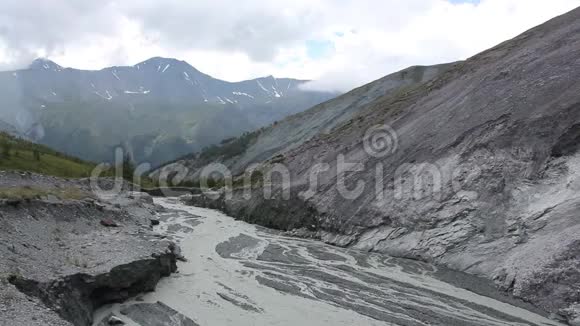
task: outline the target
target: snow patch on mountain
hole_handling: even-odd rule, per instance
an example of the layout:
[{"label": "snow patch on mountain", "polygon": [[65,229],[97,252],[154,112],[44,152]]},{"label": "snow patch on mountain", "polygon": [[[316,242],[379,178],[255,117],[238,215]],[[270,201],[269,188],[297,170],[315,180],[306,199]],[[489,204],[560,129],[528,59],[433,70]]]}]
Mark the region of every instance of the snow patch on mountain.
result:
[{"label": "snow patch on mountain", "polygon": [[93,93],[104,99],[109,101],[112,100],[113,97],[107,89],[104,96],[103,94],[102,94],[97,91],[96,91]]},{"label": "snow patch on mountain", "polygon": [[264,87],[262,83],[258,80],[257,79],[257,83],[262,90],[267,93],[270,94],[270,91]]},{"label": "snow patch on mountain", "polygon": [[136,91],[131,91],[125,90],[124,93],[127,94],[149,94],[150,92],[150,90]]},{"label": "snow patch on mountain", "polygon": [[254,99],[254,96],[251,95],[243,92],[236,91],[231,93],[234,95],[240,96],[244,96]]}]

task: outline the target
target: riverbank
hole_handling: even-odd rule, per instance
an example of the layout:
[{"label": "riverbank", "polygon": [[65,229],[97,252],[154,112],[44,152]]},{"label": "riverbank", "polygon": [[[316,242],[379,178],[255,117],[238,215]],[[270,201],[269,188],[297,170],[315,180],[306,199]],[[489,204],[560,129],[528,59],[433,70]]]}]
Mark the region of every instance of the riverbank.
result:
[{"label": "riverbank", "polygon": [[96,198],[90,191],[87,180],[54,178],[30,173],[0,172],[0,325],[25,326],[55,325],[60,326],[80,326],[91,325],[94,310],[107,303],[123,301],[139,293],[152,291],[160,279],[176,271],[176,260],[178,256],[175,244],[153,232],[151,226],[159,209],[148,195],[125,192],[111,199]]}]

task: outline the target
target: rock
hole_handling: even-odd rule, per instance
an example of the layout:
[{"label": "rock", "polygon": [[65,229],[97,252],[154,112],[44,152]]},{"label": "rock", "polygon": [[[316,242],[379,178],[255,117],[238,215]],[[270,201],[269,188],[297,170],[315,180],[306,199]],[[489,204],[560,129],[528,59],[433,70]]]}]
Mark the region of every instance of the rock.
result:
[{"label": "rock", "polygon": [[139,198],[144,202],[148,204],[149,204],[153,205],[154,203],[153,197],[148,194],[144,193],[139,193],[139,196],[136,196]]},{"label": "rock", "polygon": [[126,324],[123,320],[116,316],[111,313],[112,314],[109,314],[100,321],[97,325],[98,326],[103,326],[120,325],[124,325]]},{"label": "rock", "polygon": [[580,326],[580,304],[574,304],[565,309],[560,310],[560,315],[561,315],[565,316],[567,320],[569,325],[574,326]]},{"label": "rock", "polygon": [[49,195],[43,196],[41,199],[47,202],[52,203],[61,203],[61,201],[57,196],[50,194]]},{"label": "rock", "polygon": [[111,325],[125,325],[125,322],[119,318],[115,316],[111,316],[108,320],[108,324]]},{"label": "rock", "polygon": [[182,252],[181,247],[173,243],[172,242],[169,246],[169,250],[173,253],[178,261],[187,262],[188,260],[183,256]]},{"label": "rock", "polygon": [[155,303],[141,303],[128,306],[121,311],[122,314],[127,316],[137,323],[142,326],[199,326],[199,325],[187,317],[183,315],[161,302]]},{"label": "rock", "polygon": [[166,212],[167,210],[166,208],[160,205],[155,204],[154,207],[155,211],[158,212]]},{"label": "rock", "polygon": [[151,226],[156,226],[160,224],[160,221],[155,219],[151,219],[150,222]]},{"label": "rock", "polygon": [[23,200],[19,199],[4,199],[0,201],[1,206],[8,206],[16,208],[20,207],[18,206],[23,203]]},{"label": "rock", "polygon": [[106,227],[119,227],[119,224],[118,224],[114,221],[111,219],[107,218],[100,220],[100,224]]}]

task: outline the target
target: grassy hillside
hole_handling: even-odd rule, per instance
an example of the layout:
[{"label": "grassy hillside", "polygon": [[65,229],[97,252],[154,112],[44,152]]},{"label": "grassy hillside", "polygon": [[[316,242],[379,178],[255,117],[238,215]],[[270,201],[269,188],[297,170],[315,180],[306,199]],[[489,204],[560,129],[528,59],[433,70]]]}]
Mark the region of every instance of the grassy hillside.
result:
[{"label": "grassy hillside", "polygon": [[91,163],[60,153],[45,146],[40,145],[14,137],[8,134],[0,132],[0,170],[20,170],[61,177],[69,177],[73,178],[88,177],[96,165]]}]

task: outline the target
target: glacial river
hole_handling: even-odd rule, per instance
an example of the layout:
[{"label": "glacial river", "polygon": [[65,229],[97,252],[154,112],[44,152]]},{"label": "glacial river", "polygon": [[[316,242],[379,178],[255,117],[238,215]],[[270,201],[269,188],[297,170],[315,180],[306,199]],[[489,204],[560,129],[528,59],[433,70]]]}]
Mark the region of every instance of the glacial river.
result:
[{"label": "glacial river", "polygon": [[[165,198],[155,200],[168,211],[159,215],[162,223],[156,230],[179,242],[188,261],[179,263],[179,272],[161,281],[155,291],[123,304],[106,307],[97,312],[97,322],[112,312],[128,325],[161,326],[150,318],[145,323],[120,312],[131,305],[160,302],[190,319],[187,323],[175,317],[162,325],[242,326],[248,325],[282,325],[295,326],[324,325],[402,325],[406,326],[433,325],[449,326],[486,325],[561,325],[553,321],[509,303],[499,297],[491,298],[463,289],[461,285],[473,283],[473,279],[462,274],[454,274],[423,263],[329,246],[319,242],[286,237],[276,232],[238,221],[217,211],[182,205],[176,199]],[[484,292],[494,293],[492,289],[486,285]]]}]

